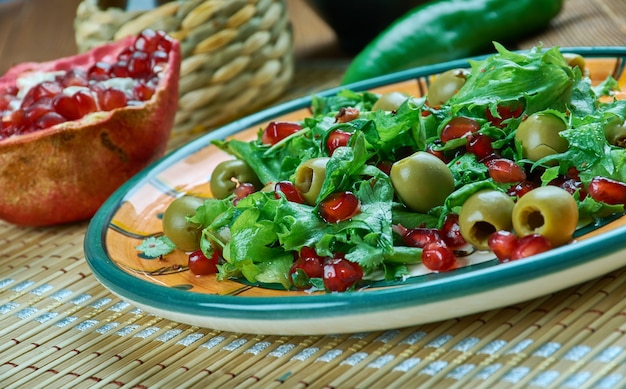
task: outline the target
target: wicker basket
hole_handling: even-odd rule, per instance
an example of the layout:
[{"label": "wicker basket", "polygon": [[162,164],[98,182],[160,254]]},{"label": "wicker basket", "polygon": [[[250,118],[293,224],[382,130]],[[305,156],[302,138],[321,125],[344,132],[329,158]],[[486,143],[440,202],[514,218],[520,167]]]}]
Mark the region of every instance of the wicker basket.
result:
[{"label": "wicker basket", "polygon": [[182,56],[179,105],[172,136],[201,133],[260,109],[282,94],[293,77],[293,37],[285,0],[183,0],[167,2],[149,11],[129,11],[113,7],[101,9],[97,0],[84,0],[79,4],[75,21],[76,42],[79,51],[85,51],[97,45],[137,33],[146,28],[158,29],[166,31],[181,42]]}]

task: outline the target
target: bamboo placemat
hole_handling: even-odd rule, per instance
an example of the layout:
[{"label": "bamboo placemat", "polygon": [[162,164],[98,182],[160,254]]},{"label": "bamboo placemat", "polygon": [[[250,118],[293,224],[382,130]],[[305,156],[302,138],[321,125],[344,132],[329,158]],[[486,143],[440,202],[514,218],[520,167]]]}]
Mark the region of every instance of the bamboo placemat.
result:
[{"label": "bamboo placemat", "polygon": [[[75,388],[283,388],[427,388],[626,388],[626,269],[622,269],[565,290],[520,304],[446,321],[379,332],[338,335],[314,336],[269,336],[235,333],[185,325],[152,315],[117,298],[96,281],[84,259],[83,240],[87,222],[50,228],[22,228],[0,222],[0,388],[70,387]],[[626,41],[626,0],[566,0],[565,8],[552,29],[521,43],[520,47],[533,46],[540,39],[547,45],[575,46],[586,45],[623,45]],[[346,62],[298,63],[292,87],[282,100],[286,100],[337,85]]]}]

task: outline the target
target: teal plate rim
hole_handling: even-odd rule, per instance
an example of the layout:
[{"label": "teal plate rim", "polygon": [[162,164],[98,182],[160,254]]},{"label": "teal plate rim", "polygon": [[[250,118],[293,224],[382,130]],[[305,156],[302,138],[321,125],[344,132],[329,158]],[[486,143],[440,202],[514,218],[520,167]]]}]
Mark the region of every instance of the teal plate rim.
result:
[{"label": "teal plate rim", "polygon": [[[379,288],[369,291],[317,294],[303,296],[251,297],[220,295],[198,293],[160,285],[138,278],[120,268],[110,259],[105,242],[105,237],[113,216],[126,199],[168,167],[203,148],[214,139],[221,139],[255,125],[308,106],[313,96],[306,96],[261,111],[233,122],[204,135],[173,151],[144,169],[114,192],[96,213],[88,225],[84,242],[85,258],[98,281],[118,296],[164,312],[224,319],[276,321],[304,319],[308,317],[329,318],[370,313],[379,313],[409,306],[428,304],[485,292],[553,274],[581,265],[626,249],[626,226],[622,226],[597,236],[552,250],[521,261],[500,264],[495,261],[449,272],[424,275],[419,282],[410,282],[405,285]],[[316,96],[330,96],[343,89],[361,91],[439,73],[453,68],[467,66],[470,60],[481,60],[484,55],[415,68],[315,93]],[[626,66],[626,47],[570,47],[560,49],[565,53],[577,53],[586,58],[619,58],[618,68],[613,71],[620,76]]]}]

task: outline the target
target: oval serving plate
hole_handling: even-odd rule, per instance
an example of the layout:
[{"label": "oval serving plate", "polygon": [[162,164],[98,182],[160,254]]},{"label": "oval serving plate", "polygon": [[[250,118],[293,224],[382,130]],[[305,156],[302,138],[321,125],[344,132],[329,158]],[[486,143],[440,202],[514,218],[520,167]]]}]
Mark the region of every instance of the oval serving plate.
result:
[{"label": "oval serving plate", "polygon": [[[208,181],[214,166],[230,156],[210,144],[211,140],[232,137],[252,141],[259,129],[272,120],[298,120],[309,116],[310,96],[268,109],[211,132],[166,156],[134,177],[111,196],[90,222],[84,244],[86,259],[96,278],[114,294],[144,310],[168,319],[188,324],[235,332],[289,335],[306,335],[383,330],[443,320],[505,306],[545,295],[597,277],[626,265],[626,216],[611,221],[598,228],[586,228],[578,232],[574,243],[523,260],[502,264],[494,259],[442,273],[425,273],[395,284],[380,283],[361,291],[338,293],[310,293],[258,287],[234,281],[216,281],[214,276],[195,277],[186,267],[187,255],[175,252],[160,259],[143,258],[137,247],[147,237],[161,234],[161,215],[172,200],[184,193],[206,196],[210,192]],[[409,70],[345,86],[356,91],[368,90],[379,93],[400,90],[420,97],[427,89],[430,76],[453,68],[469,66],[467,59]],[[626,47],[572,48],[564,51],[583,54],[593,81],[598,82],[611,75],[618,79],[622,89],[626,89]],[[317,94],[327,96],[339,92],[337,88]],[[619,98],[626,99],[626,93],[620,92]]]}]

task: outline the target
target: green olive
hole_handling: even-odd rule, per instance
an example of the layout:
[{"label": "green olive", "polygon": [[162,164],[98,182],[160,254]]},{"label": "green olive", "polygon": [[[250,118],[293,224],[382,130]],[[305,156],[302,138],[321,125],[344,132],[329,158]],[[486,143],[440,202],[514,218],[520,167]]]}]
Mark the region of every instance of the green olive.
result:
[{"label": "green olive", "polygon": [[564,53],[563,56],[567,64],[571,67],[578,67],[584,75],[586,68],[586,66],[584,57],[579,54],[569,53]]},{"label": "green olive", "polygon": [[464,69],[451,69],[437,76],[436,77],[429,86],[427,94],[427,103],[432,107],[438,106],[445,103],[465,84],[468,72]]},{"label": "green olive", "polygon": [[299,165],[295,172],[295,186],[301,195],[305,202],[311,205],[315,205],[317,198],[321,191],[322,186],[326,176],[326,165],[330,158],[326,157],[320,157],[307,160]]},{"label": "green olive", "polygon": [[381,95],[372,108],[372,111],[382,110],[387,111],[394,111],[398,109],[410,96],[408,94],[400,92],[392,92]]},{"label": "green olive", "polygon": [[434,155],[422,151],[418,151],[410,156],[396,162],[391,166],[390,177],[395,191],[400,200],[409,208],[417,212],[426,213],[433,208],[444,204],[446,198],[454,191],[455,187],[454,179],[450,170],[446,164]]},{"label": "green olive", "polygon": [[188,221],[187,218],[193,216],[198,208],[204,203],[203,199],[192,196],[184,196],[174,200],[166,209],[163,215],[162,223],[164,235],[171,240],[180,250],[187,251],[193,251],[198,249],[200,245],[200,239],[202,231],[201,227]]},{"label": "green olive", "polygon": [[626,145],[626,121],[621,120],[616,117],[608,122],[605,126],[605,136],[608,142],[613,145],[624,148]]},{"label": "green olive", "polygon": [[513,209],[512,221],[516,233],[519,237],[534,234],[540,234],[549,240],[555,248],[570,241],[578,223],[579,216],[577,203],[570,193],[558,186],[545,186],[531,190],[519,199]]},{"label": "green olive", "polygon": [[565,130],[566,126],[562,120],[553,115],[542,113],[536,113],[523,120],[518,127],[514,138],[521,143],[523,156],[533,161],[536,161],[549,155],[565,152],[569,146],[568,141],[559,134],[561,131]]},{"label": "green olive", "polygon": [[459,215],[459,225],[461,234],[466,241],[468,243],[480,250],[489,250],[488,242],[490,235],[497,231],[504,230],[508,231],[512,229],[512,213],[515,204],[510,196],[501,191],[488,189],[476,192],[467,199],[462,206]]},{"label": "green olive", "polygon": [[237,159],[233,160],[227,160],[220,163],[216,166],[211,176],[210,185],[211,191],[214,197],[220,199],[226,198],[232,194],[238,183],[251,183],[256,189],[260,189],[262,186],[258,178],[253,170],[245,161]]}]

